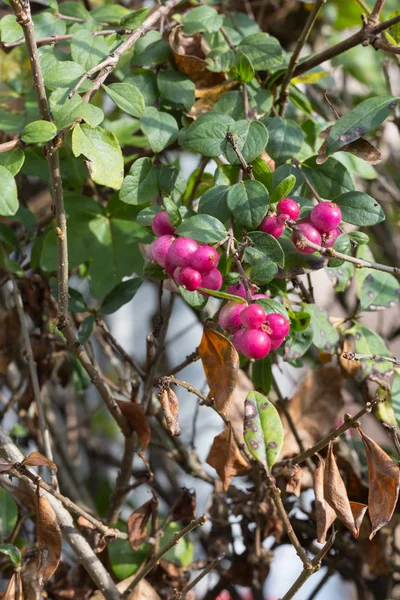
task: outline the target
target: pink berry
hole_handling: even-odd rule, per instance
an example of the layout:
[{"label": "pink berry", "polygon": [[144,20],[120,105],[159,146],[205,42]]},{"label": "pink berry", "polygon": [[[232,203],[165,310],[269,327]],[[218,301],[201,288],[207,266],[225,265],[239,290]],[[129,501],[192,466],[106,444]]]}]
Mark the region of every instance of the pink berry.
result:
[{"label": "pink berry", "polygon": [[[322,238],[320,232],[312,225],[308,222],[298,224],[297,226],[300,231],[305,237],[308,240],[318,245],[321,245]],[[304,243],[299,239],[297,237],[295,231],[292,234],[292,240],[295,246],[297,251],[303,254],[312,254],[315,250],[312,248],[304,245]]]},{"label": "pink berry", "polygon": [[155,215],[152,222],[152,227],[153,233],[157,236],[161,236],[170,234],[174,234],[175,229],[170,220],[167,211],[163,210]]},{"label": "pink berry", "polygon": [[278,217],[274,216],[268,216],[263,219],[260,226],[260,230],[271,235],[276,238],[279,238],[283,233],[286,225],[281,223]]},{"label": "pink berry", "polygon": [[241,328],[241,324],[240,315],[244,308],[245,308],[245,304],[232,301],[230,301],[222,308],[219,314],[218,321],[219,324],[222,329],[230,333],[234,333]]},{"label": "pink berry", "polygon": [[287,215],[289,219],[296,220],[300,217],[300,207],[298,203],[293,200],[289,198],[286,198],[277,203],[277,211],[282,214]]},{"label": "pink berry", "polygon": [[246,293],[246,289],[243,283],[242,282],[228,286],[227,290],[226,290],[228,294],[229,294],[241,297],[245,299],[247,298]]},{"label": "pink berry", "polygon": [[221,273],[216,267],[209,272],[202,275],[202,283],[201,287],[212,290],[219,291],[222,286],[223,278]]},{"label": "pink berry", "polygon": [[167,273],[170,277],[173,277],[174,275],[175,270],[177,269],[176,265],[172,263],[169,259],[169,255],[167,254],[165,265],[165,269]]},{"label": "pink berry", "polygon": [[241,328],[234,333],[232,337],[232,342],[237,351],[241,353],[241,347],[240,343],[245,330]]},{"label": "pink berry", "polygon": [[183,286],[189,291],[194,291],[202,285],[202,277],[200,273],[194,269],[190,267],[183,267],[179,274],[178,280],[178,284]]},{"label": "pink berry", "polygon": [[278,313],[269,313],[266,317],[265,327],[267,327],[268,335],[273,339],[278,339],[283,338],[289,333],[290,329],[290,325],[287,319],[282,315]]},{"label": "pink berry", "polygon": [[261,359],[268,355],[271,345],[270,337],[263,331],[259,329],[250,329],[244,331],[243,335],[240,338],[240,352],[245,356],[252,359]]},{"label": "pink berry", "polygon": [[253,300],[262,299],[262,298],[266,299],[270,299],[270,295],[266,294],[259,293],[261,294],[256,294],[252,295]]},{"label": "pink berry", "polygon": [[191,259],[193,254],[197,251],[198,247],[197,242],[189,238],[178,238],[169,250],[168,255],[168,261],[176,266],[185,267],[190,265]]},{"label": "pink berry", "polygon": [[209,246],[203,246],[198,248],[191,258],[191,266],[197,270],[202,273],[206,273],[210,271],[218,265],[219,257],[218,253],[213,247]]},{"label": "pink berry", "polygon": [[322,236],[322,246],[326,247],[327,248],[332,248],[336,240],[339,236],[341,233],[340,229],[337,228],[327,233],[323,233]]},{"label": "pink berry", "polygon": [[[171,275],[170,275],[179,286],[179,284],[180,274],[182,270],[182,268],[180,267],[176,267],[173,271]],[[168,272],[168,268],[166,267],[167,272]]]},{"label": "pink berry", "polygon": [[284,338],[272,339],[271,337],[271,346],[270,350],[272,351],[275,350],[283,344]]},{"label": "pink berry", "polygon": [[149,248],[150,254],[153,258],[153,260],[163,267],[165,267],[168,253],[170,248],[174,243],[176,238],[171,235],[164,235],[159,237],[150,244]]},{"label": "pink berry", "polygon": [[266,320],[266,315],[265,311],[262,306],[256,304],[252,304],[244,308],[240,315],[240,319],[243,326],[248,329],[258,329]]},{"label": "pink berry", "polygon": [[311,223],[321,232],[329,232],[335,229],[340,224],[342,217],[340,208],[334,202],[321,202],[312,209],[310,216]]}]

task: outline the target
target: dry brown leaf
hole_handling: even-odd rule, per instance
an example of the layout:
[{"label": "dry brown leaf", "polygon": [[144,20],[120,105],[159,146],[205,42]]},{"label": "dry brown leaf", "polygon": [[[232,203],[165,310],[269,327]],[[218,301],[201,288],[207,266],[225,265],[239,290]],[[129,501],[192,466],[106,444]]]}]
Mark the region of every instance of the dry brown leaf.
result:
[{"label": "dry brown leaf", "polygon": [[130,514],[127,524],[129,542],[134,550],[137,550],[145,541],[147,537],[147,524],[151,516],[154,500],[150,499],[140,507]]},{"label": "dry brown leaf", "polygon": [[117,401],[118,406],[132,428],[138,435],[143,451],[147,449],[151,436],[151,430],[147,419],[140,404],[122,401]]},{"label": "dry brown leaf", "polygon": [[217,101],[238,83],[231,81],[225,81],[215,86],[205,88],[195,89],[195,96],[197,99],[188,113],[184,113],[189,117],[195,120],[201,115],[212,110]]},{"label": "dry brown leaf", "polygon": [[179,420],[179,402],[177,397],[174,391],[170,388],[160,390],[158,396],[164,415],[168,429],[172,436],[177,436],[181,435]]},{"label": "dry brown leaf", "polygon": [[18,347],[20,330],[20,323],[17,312],[9,311],[0,309],[0,374],[6,375],[8,366],[15,356]]},{"label": "dry brown leaf", "polygon": [[350,506],[353,516],[355,525],[358,532],[360,531],[361,525],[363,521],[363,519],[368,508],[367,504],[351,501],[350,502]]},{"label": "dry brown leaf", "polygon": [[223,484],[224,491],[226,492],[233,477],[246,471],[249,465],[243,457],[237,445],[232,432],[232,428],[229,422],[225,427],[224,431],[215,437],[208,456],[206,462],[216,470]]},{"label": "dry brown leaf", "polygon": [[84,517],[83,516],[79,516],[79,517],[77,520],[77,522],[79,526],[87,529],[96,530],[96,529],[95,525]]},{"label": "dry brown leaf", "polygon": [[[312,446],[322,437],[326,435],[334,428],[339,414],[344,404],[342,393],[342,379],[338,367],[325,366],[309,373],[302,381],[288,404],[288,409],[299,436],[306,448]],[[282,459],[283,457],[299,453],[299,447],[287,422],[285,416],[281,414],[285,432],[284,442],[281,454]]]},{"label": "dry brown leaf", "polygon": [[46,466],[52,469],[57,473],[57,467],[55,463],[40,453],[40,452],[35,451],[30,453],[27,457],[24,458],[21,464],[24,466]]},{"label": "dry brown leaf", "polygon": [[336,513],[337,517],[349,530],[356,539],[359,535],[359,530],[365,511],[362,514],[361,506],[367,507],[358,503],[353,503],[354,515],[348,497],[345,484],[340,474],[333,451],[333,447],[332,442],[329,443],[324,474],[324,498]]},{"label": "dry brown leaf", "polygon": [[190,490],[184,487],[182,491],[181,495],[175,503],[172,508],[172,516],[174,521],[177,521],[185,519],[194,519],[196,514],[196,490]]},{"label": "dry brown leaf", "polygon": [[341,371],[343,377],[347,378],[356,376],[361,366],[360,361],[356,361],[347,359],[343,357],[343,353],[348,352],[354,352],[353,344],[349,338],[345,338],[342,343],[342,347],[341,352],[339,356],[339,363]]},{"label": "dry brown leaf", "polygon": [[36,510],[37,514],[36,521],[36,531],[37,543],[39,551],[39,564],[37,574],[38,583],[41,587],[46,583],[57,569],[61,557],[62,541],[61,531],[54,510],[45,496],[41,496],[38,488],[36,496]]},{"label": "dry brown leaf", "polygon": [[399,494],[400,474],[399,467],[379,445],[370,438],[359,428],[359,432],[365,448],[368,468],[368,479],[369,485],[368,504],[369,514],[372,525],[372,530],[370,536],[370,540],[385,525],[389,522],[395,509]]},{"label": "dry brown leaf", "polygon": [[336,513],[332,507],[326,502],[324,495],[324,478],[325,462],[321,456],[317,454],[319,464],[314,473],[314,479],[313,483],[315,498],[315,512],[317,531],[317,541],[320,543],[325,543],[327,534],[328,531],[336,519]]},{"label": "dry brown leaf", "polygon": [[[160,597],[153,587],[143,578],[135,587],[126,600],[161,600]],[[135,574],[128,578],[121,581],[116,586],[119,591],[122,595],[130,585],[137,575]],[[90,597],[90,600],[105,600],[102,592],[98,590]]]},{"label": "dry brown leaf", "polygon": [[203,334],[198,350],[199,355],[201,359],[210,391],[210,397],[214,399],[216,408],[219,413],[226,415],[228,411],[238,380],[239,358],[238,354],[232,343],[223,335],[205,324]]},{"label": "dry brown leaf", "polygon": [[2,600],[24,600],[23,590],[20,571],[13,574],[2,597]]},{"label": "dry brown leaf", "polygon": [[[376,165],[380,163],[382,159],[380,151],[369,142],[363,138],[360,138],[339,148],[338,151],[342,151],[350,153],[362,159],[369,164]],[[316,160],[316,164],[323,164],[331,155],[326,155],[327,140],[332,126],[330,126],[320,133],[319,137],[323,138],[325,140],[318,152],[318,156]]]}]

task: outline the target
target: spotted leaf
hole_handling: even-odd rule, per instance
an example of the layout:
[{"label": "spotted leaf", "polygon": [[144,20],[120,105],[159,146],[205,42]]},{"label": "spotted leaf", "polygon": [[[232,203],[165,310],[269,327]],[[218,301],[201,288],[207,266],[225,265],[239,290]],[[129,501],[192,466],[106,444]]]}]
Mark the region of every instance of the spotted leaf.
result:
[{"label": "spotted leaf", "polygon": [[[356,273],[357,289],[359,301],[359,311],[377,311],[392,307],[396,305],[396,298],[398,298],[400,293],[400,288],[397,279],[391,274],[371,269],[358,269]],[[358,247],[357,254],[358,258],[366,260],[373,261],[374,257],[368,247],[363,245]]]},{"label": "spotted leaf", "polygon": [[245,442],[249,450],[256,460],[260,462],[268,471],[278,459],[283,443],[284,432],[281,420],[277,411],[273,404],[264,396],[257,392],[250,392],[247,397],[245,403],[244,430],[244,436]]}]

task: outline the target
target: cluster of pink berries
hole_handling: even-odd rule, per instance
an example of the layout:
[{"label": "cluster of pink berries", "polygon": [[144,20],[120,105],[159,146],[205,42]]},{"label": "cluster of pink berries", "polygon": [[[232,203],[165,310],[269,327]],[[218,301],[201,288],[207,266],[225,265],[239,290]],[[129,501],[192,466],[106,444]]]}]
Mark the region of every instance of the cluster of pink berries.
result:
[{"label": "cluster of pink berries", "polygon": [[257,304],[246,305],[232,301],[230,301],[221,310],[219,316],[219,324],[222,329],[232,334],[232,342],[239,353],[251,359],[261,359],[267,356],[269,352],[276,349],[282,344],[290,329],[290,325],[287,319],[282,315],[278,313],[266,313],[263,307]]},{"label": "cluster of pink berries", "polygon": [[223,282],[222,274],[217,267],[219,259],[218,253],[213,247],[206,245],[200,246],[194,239],[174,236],[175,230],[166,211],[161,211],[154,216],[152,223],[152,229],[157,238],[148,247],[148,258],[164,268],[169,276],[179,285],[183,286],[189,291],[194,291],[201,287],[212,290],[219,290]]},{"label": "cluster of pink berries", "polygon": [[[341,233],[338,227],[341,221],[342,217],[340,208],[334,202],[322,202],[313,208],[308,218],[304,219],[297,224],[298,229],[306,239],[320,246],[327,248],[332,248],[337,238]],[[265,217],[260,226],[261,231],[269,234],[278,239],[283,233],[288,220],[297,221],[300,215],[300,207],[298,203],[288,197],[277,203],[277,212]],[[315,250],[305,245],[294,231],[292,234],[292,240],[298,252],[305,254],[311,254]]]}]

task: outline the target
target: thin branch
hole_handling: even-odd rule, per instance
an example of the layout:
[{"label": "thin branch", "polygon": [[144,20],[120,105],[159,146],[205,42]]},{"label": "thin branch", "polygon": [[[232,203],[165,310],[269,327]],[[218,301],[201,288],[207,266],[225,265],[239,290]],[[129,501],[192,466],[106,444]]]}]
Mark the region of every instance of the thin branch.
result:
[{"label": "thin branch", "polygon": [[108,340],[114,347],[119,353],[124,360],[132,367],[134,371],[139,374],[141,378],[145,378],[145,372],[136,362],[125,350],[116,339],[102,317],[95,320],[97,325],[102,329],[105,335]]},{"label": "thin branch", "polygon": [[377,22],[379,22],[379,17],[382,10],[384,6],[386,0],[376,0],[375,4],[369,17]]},{"label": "thin branch", "polygon": [[192,521],[183,529],[175,534],[171,539],[159,552],[155,554],[137,575],[122,595],[122,600],[126,600],[137,585],[153,568],[167,551],[176,545],[180,539],[184,537],[194,529],[199,526],[203,526],[207,520],[206,516],[204,514]]},{"label": "thin branch", "polygon": [[400,359],[393,357],[387,357],[379,355],[373,354],[370,355],[366,354],[359,354],[352,352],[343,352],[342,356],[346,359],[353,361],[368,360],[373,360],[377,362],[388,362],[393,364],[396,366],[400,366]]},{"label": "thin branch", "polygon": [[129,483],[132,472],[132,468],[137,442],[137,437],[136,433],[133,433],[129,436],[125,437],[124,444],[124,452],[119,473],[116,480],[115,488],[112,495],[108,512],[108,522],[112,524],[117,522],[121,508],[129,492]]},{"label": "thin branch", "polygon": [[247,163],[237,145],[237,143],[233,136],[231,132],[226,132],[226,138],[239,160],[245,173],[247,174],[250,179],[255,180],[254,176],[252,172],[252,166]]},{"label": "thin branch", "polygon": [[[38,47],[54,44],[58,42],[71,40],[74,34],[67,34],[59,35],[53,34],[53,35],[40,38],[36,39],[36,43]],[[122,35],[127,35],[131,33],[131,30],[123,29],[109,29],[100,31],[90,32],[88,30],[88,35],[97,36],[107,36],[115,34]],[[0,43],[0,47],[5,50],[11,49],[25,44],[25,38],[20,39],[12,42],[6,43]]]},{"label": "thin branch", "polygon": [[296,67],[298,63],[300,54],[302,49],[306,43],[317,19],[320,10],[322,6],[327,0],[316,0],[316,1],[304,27],[297,41],[294,49],[286,72],[282,82],[279,100],[280,106],[279,115],[283,117],[285,116],[287,106],[289,97],[288,89]]},{"label": "thin branch", "polygon": [[375,38],[377,39],[374,39],[371,45],[373,46],[375,50],[381,49],[382,50],[396,55],[400,55],[400,47],[398,46],[393,46],[387,43],[381,39],[379,38]]},{"label": "thin branch", "polygon": [[194,352],[186,357],[186,359],[173,368],[168,371],[168,375],[174,375],[200,358],[196,350]]},{"label": "thin branch", "polygon": [[196,578],[184,587],[181,591],[175,590],[174,593],[174,598],[177,600],[181,600],[185,598],[189,591],[193,589],[206,575],[216,568],[221,561],[225,556],[224,552],[217,557],[206,567],[204,569]]},{"label": "thin branch", "polygon": [[8,141],[1,144],[0,145],[0,153],[9,151],[15,148],[20,147],[20,148],[24,147],[24,145],[18,137],[17,139]]}]

